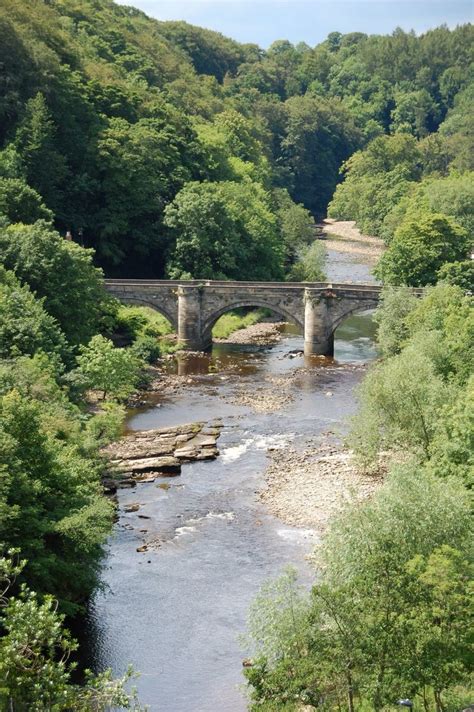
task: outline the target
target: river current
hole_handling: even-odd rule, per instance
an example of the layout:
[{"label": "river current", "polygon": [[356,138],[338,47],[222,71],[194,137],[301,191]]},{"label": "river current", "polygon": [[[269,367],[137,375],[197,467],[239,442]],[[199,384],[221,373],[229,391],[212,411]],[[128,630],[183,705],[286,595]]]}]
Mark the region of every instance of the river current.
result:
[{"label": "river current", "polygon": [[[303,444],[329,430],[343,433],[347,417],[355,411],[354,389],[364,372],[355,366],[375,358],[374,327],[369,314],[350,316],[336,332],[334,360],[315,358],[308,360],[298,353],[303,347],[303,338],[294,327],[288,327],[279,345],[262,349],[224,345],[214,346],[212,354],[178,363],[176,368],[187,376],[186,386],[171,397],[164,396],[142,411],[131,412],[127,425],[130,430],[145,429],[190,422],[222,420],[223,428],[218,444],[220,455],[215,461],[186,464],[179,477],[165,478],[119,491],[119,517],[107,548],[102,577],[104,586],[91,602],[86,621],[86,646],[89,664],[99,671],[110,666],[116,675],[122,674],[130,663],[141,673],[136,683],[141,701],[153,712],[243,712],[248,708],[241,669],[244,652],[237,637],[245,631],[248,606],[264,581],[278,576],[289,563],[298,569],[303,583],[309,584],[314,575],[305,557],[315,545],[316,533],[288,526],[268,513],[256,493],[263,487],[268,447]],[[267,379],[293,373],[291,399],[275,412],[257,413],[252,407],[235,404],[232,398],[236,382],[250,393]],[[339,262],[330,260],[330,279],[350,281],[351,258]],[[366,265],[352,263],[356,281],[371,281]],[[135,551],[144,539],[158,542],[144,553]],[[125,512],[126,504],[139,502],[139,512]]]}]

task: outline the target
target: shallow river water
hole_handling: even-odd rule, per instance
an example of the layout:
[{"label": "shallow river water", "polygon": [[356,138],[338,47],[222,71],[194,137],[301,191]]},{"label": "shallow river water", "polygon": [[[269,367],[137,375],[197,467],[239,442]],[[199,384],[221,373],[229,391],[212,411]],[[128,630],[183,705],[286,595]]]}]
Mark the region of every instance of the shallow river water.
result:
[{"label": "shallow river water", "polygon": [[[355,410],[353,388],[363,375],[360,364],[374,358],[373,325],[369,314],[350,317],[336,333],[335,361],[318,358],[308,359],[292,353],[302,349],[303,337],[290,327],[281,342],[274,348],[259,350],[227,345],[215,346],[211,355],[182,362],[176,369],[187,374],[186,386],[172,396],[162,397],[150,408],[130,414],[129,429],[144,429],[195,421],[211,421],[221,417],[224,426],[218,444],[221,455],[214,461],[183,465],[182,475],[119,491],[120,516],[109,544],[103,572],[104,589],[91,602],[87,620],[87,644],[90,662],[97,671],[109,666],[120,675],[130,663],[142,674],[137,682],[140,700],[154,712],[244,712],[247,707],[242,674],[242,660],[245,656],[237,637],[244,632],[249,604],[265,579],[277,577],[289,563],[297,567],[303,582],[309,583],[314,575],[305,558],[315,544],[315,533],[291,527],[268,514],[256,495],[263,486],[267,447],[288,443],[295,447],[328,431],[343,432],[345,418]],[[291,400],[274,413],[257,413],[253,408],[232,403],[235,387],[246,387],[247,392],[287,373],[295,373],[291,383]],[[145,554],[135,551],[144,539],[157,542]],[[139,512],[124,513],[125,504],[140,502]]]}]

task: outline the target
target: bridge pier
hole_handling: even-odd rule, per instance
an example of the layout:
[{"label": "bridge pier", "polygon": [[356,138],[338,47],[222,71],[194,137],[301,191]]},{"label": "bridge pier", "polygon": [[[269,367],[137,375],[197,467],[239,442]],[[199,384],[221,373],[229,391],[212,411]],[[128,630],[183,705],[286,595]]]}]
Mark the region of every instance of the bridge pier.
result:
[{"label": "bridge pier", "polygon": [[201,322],[201,290],[199,286],[180,285],[177,290],[178,294],[178,340],[181,348],[192,351],[205,351],[211,344],[203,342]]},{"label": "bridge pier", "polygon": [[334,337],[331,327],[331,320],[328,311],[327,299],[321,295],[321,291],[307,288],[305,292],[304,351],[304,355],[316,355],[333,356],[334,352]]}]

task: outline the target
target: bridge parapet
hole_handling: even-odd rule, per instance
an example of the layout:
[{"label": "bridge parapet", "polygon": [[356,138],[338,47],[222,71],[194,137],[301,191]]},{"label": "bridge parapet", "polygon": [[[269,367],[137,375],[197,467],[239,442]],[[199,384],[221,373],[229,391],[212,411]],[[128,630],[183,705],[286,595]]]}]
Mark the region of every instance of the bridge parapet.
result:
[{"label": "bridge parapet", "polygon": [[[305,283],[202,280],[161,280],[107,279],[105,284],[108,291],[119,300],[127,303],[147,305],[162,313],[172,324],[183,347],[192,350],[206,350],[212,344],[212,328],[217,319],[226,312],[241,307],[261,307],[270,309],[287,320],[296,322],[304,331],[305,353],[312,354],[333,355],[334,331],[345,317],[357,311],[374,308],[380,300],[381,286],[374,284],[362,284],[323,282]],[[419,293],[424,290],[412,290]]]}]

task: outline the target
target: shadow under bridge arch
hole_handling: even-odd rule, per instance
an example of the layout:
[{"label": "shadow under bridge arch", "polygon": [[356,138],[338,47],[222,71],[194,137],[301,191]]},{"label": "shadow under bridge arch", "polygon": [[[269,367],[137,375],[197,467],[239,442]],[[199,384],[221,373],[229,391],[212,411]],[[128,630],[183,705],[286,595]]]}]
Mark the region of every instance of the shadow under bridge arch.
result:
[{"label": "shadow under bridge arch", "polygon": [[178,322],[177,315],[174,315],[168,310],[160,304],[157,299],[156,303],[153,299],[139,298],[131,295],[129,296],[120,295],[119,300],[122,304],[130,306],[143,306],[151,309],[155,311],[165,318],[171,325],[175,333],[178,328]]},{"label": "shadow under bridge arch", "polygon": [[280,305],[276,305],[267,301],[253,298],[246,300],[241,300],[228,304],[224,305],[205,317],[202,326],[202,338],[204,343],[212,345],[212,330],[217,321],[224,315],[235,310],[243,308],[253,309],[252,308],[264,309],[282,318],[282,320],[295,324],[304,332],[304,315],[296,315],[291,311]]}]

